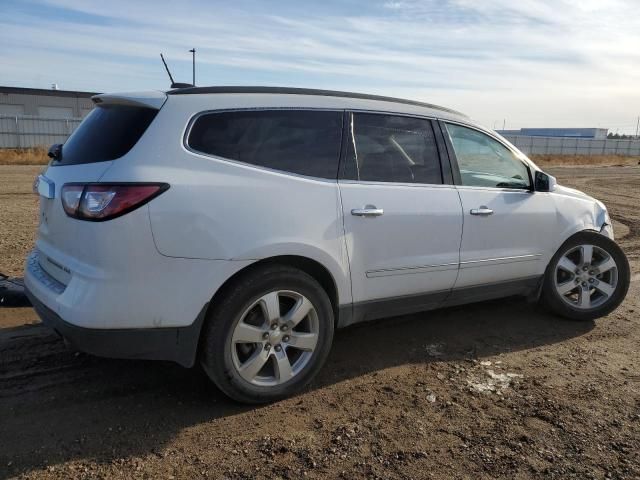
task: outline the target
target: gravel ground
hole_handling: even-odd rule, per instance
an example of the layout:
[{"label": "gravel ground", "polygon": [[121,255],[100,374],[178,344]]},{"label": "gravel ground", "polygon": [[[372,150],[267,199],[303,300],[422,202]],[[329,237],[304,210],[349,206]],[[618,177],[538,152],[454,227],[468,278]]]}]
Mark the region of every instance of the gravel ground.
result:
[{"label": "gravel ground", "polygon": [[28,252],[32,249],[38,220],[38,198],[32,191],[33,182],[37,174],[42,170],[43,166],[10,166],[0,165],[0,273],[12,276],[18,275],[22,277],[23,263]]},{"label": "gravel ground", "polygon": [[[216,390],[198,369],[186,370],[169,363],[105,360],[66,350],[62,341],[37,322],[31,309],[0,309],[0,478],[304,478],[581,478],[640,478],[640,212],[640,167],[572,168],[549,169],[561,182],[595,195],[609,206],[620,242],[631,260],[633,280],[627,299],[617,311],[595,323],[564,322],[515,298],[395,318],[338,331],[329,362],[308,390],[294,398],[259,408],[236,405]],[[0,272],[18,274],[25,254],[31,248],[36,219],[36,201],[29,188],[38,167],[0,167]]]}]

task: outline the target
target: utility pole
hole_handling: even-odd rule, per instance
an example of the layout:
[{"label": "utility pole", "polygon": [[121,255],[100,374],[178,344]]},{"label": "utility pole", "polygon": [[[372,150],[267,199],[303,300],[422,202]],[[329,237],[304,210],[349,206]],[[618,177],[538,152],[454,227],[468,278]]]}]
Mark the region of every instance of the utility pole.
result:
[{"label": "utility pole", "polygon": [[194,48],[188,51],[192,53],[192,83],[194,87],[195,85],[195,57],[196,49]]},{"label": "utility pole", "polygon": [[636,131],[636,136],[635,134],[636,139],[638,138],[640,126],[640,117],[639,115],[637,122]]},{"label": "utility pole", "polygon": [[505,130],[506,126],[506,119],[503,119],[503,126],[502,130]]}]

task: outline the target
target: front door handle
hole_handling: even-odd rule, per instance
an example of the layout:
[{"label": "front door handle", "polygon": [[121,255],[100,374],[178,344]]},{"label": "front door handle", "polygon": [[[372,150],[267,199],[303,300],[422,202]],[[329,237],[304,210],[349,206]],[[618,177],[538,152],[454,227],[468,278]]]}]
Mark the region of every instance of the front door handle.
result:
[{"label": "front door handle", "polygon": [[355,216],[374,217],[383,215],[384,210],[373,205],[367,205],[363,208],[359,209],[352,209],[351,214]]},{"label": "front door handle", "polygon": [[471,209],[470,212],[471,215],[486,216],[493,215],[494,211],[485,206],[481,206],[480,208],[476,209]]}]

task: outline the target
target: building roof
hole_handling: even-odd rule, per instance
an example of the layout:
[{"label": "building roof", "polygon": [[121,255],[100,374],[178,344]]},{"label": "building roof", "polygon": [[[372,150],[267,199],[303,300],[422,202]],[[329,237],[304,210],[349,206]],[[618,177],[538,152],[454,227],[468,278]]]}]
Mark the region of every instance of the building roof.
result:
[{"label": "building roof", "polygon": [[518,130],[496,130],[499,134],[506,135],[539,136],[554,137],[565,137],[588,138],[592,138],[598,134],[605,135],[609,132],[607,128],[583,128],[559,127],[553,128],[545,127],[539,128],[522,128]]},{"label": "building roof", "polygon": [[0,94],[18,94],[27,95],[50,96],[62,97],[85,98],[89,98],[97,94],[96,92],[85,92],[64,90],[44,89],[28,88],[14,87],[0,86]]}]

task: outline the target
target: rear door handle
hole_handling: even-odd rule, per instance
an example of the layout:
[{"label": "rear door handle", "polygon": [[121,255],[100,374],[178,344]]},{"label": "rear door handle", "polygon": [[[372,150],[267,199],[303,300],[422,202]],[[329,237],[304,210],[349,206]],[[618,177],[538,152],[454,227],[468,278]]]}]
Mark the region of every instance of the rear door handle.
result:
[{"label": "rear door handle", "polygon": [[367,205],[363,208],[359,209],[352,209],[351,214],[355,216],[374,217],[383,215],[384,210],[373,205]]},{"label": "rear door handle", "polygon": [[485,206],[481,206],[480,208],[476,209],[471,209],[470,212],[471,215],[486,216],[493,215],[494,211]]}]

